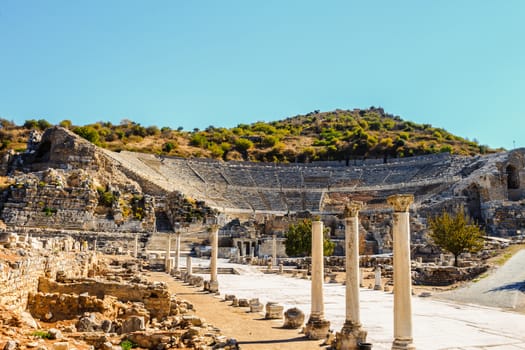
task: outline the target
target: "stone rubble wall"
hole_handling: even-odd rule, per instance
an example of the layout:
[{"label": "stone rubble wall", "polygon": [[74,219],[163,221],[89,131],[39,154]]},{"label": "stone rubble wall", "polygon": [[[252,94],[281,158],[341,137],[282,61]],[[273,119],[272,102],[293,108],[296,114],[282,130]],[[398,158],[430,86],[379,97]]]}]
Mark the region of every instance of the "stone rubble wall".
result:
[{"label": "stone rubble wall", "polygon": [[475,265],[473,266],[465,267],[443,266],[435,266],[417,267],[413,273],[413,284],[418,285],[447,286],[462,281],[470,280],[488,270],[488,265]]},{"label": "stone rubble wall", "polygon": [[37,291],[40,277],[46,274],[52,276],[56,275],[57,271],[64,271],[67,275],[74,276],[80,276],[82,269],[82,258],[79,253],[65,253],[45,255],[31,255],[28,254],[24,256],[16,256],[0,260],[0,305],[8,305],[15,309],[25,309],[29,293]]},{"label": "stone rubble wall", "polygon": [[47,293],[38,292],[40,293],[29,293],[27,305],[27,309],[33,317],[43,320],[49,320],[56,321],[73,319],[86,312],[94,312],[102,314],[104,317],[113,319],[117,317],[118,310],[115,306],[117,298],[110,296],[106,296],[102,299],[95,296],[71,294]]},{"label": "stone rubble wall", "polygon": [[49,278],[41,277],[39,280],[38,291],[44,293],[78,294],[87,293],[91,296],[95,296],[102,300],[105,295],[111,295],[123,302],[142,302],[152,316],[161,319],[169,314],[170,306],[170,295],[167,289],[164,285],[155,285],[133,284],[130,289],[130,283],[89,280],[69,280],[64,283],[57,282]]}]

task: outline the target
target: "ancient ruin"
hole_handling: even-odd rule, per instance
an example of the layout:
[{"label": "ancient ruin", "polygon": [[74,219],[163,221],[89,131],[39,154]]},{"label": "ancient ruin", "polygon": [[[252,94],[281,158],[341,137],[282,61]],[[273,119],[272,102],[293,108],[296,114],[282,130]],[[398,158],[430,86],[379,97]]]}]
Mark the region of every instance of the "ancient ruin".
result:
[{"label": "ancient ruin", "polygon": [[[197,317],[190,304],[169,293],[164,284],[148,281],[142,274],[146,269],[161,270],[195,288],[202,288],[214,295],[219,292],[219,274],[232,271],[219,265],[219,258],[263,267],[266,274],[290,275],[311,280],[311,308],[304,329],[305,338],[329,340],[338,349],[356,349],[366,346],[368,325],[361,323],[359,294],[360,268],[375,269],[372,288],[394,292],[392,349],[414,349],[417,342],[413,335],[411,306],[412,284],[447,285],[473,277],[487,269],[483,263],[470,263],[471,258],[481,262],[491,251],[487,249],[474,256],[463,255],[458,267],[451,265],[449,256],[429,245],[427,237],[427,218],[445,209],[462,207],[486,229],[488,244],[502,245],[510,238],[520,238],[525,221],[525,149],[482,156],[469,157],[444,154],[385,160],[356,160],[350,163],[326,162],[299,164],[271,164],[174,158],[128,152],[112,152],[95,146],[64,128],[52,126],[41,135],[33,133],[25,152],[8,156],[1,167],[8,182],[1,196],[0,304],[4,313],[25,312],[28,319],[3,317],[4,324],[39,329],[48,322],[63,333],[68,344],[78,341],[106,350],[127,340],[142,348],[159,349],[180,346],[198,348],[236,348],[236,343]],[[324,316],[323,282],[337,283],[338,272],[345,272],[345,323],[333,338],[329,333],[330,320]],[[288,260],[284,244],[287,227],[305,218],[313,220],[311,258]],[[231,298],[234,307],[243,307],[253,313],[263,313],[267,320],[283,320],[284,307],[276,302],[261,303],[255,294],[250,298]],[[334,257],[323,258],[323,227],[327,227],[330,240],[336,244]],[[300,328],[302,312],[294,310],[285,316],[286,327]],[[27,335],[22,346],[39,348],[42,342]],[[197,257],[209,257],[206,266],[194,265],[190,253]],[[17,350],[20,345],[5,342],[6,350]],[[61,350],[62,345],[54,341],[53,350]],[[14,332],[4,334],[1,340],[14,336]]]}]

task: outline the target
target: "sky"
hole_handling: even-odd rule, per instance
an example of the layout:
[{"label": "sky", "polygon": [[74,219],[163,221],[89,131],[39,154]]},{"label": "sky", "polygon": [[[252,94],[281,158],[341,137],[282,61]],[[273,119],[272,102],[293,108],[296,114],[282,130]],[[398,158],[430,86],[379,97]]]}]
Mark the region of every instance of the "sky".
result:
[{"label": "sky", "polygon": [[29,119],[46,119],[54,125],[67,118],[78,126],[105,120],[117,124],[126,118],[146,126],[154,125],[191,130],[209,126],[232,127],[242,123],[277,120],[311,111],[379,107],[406,120],[429,124],[492,147],[525,147],[525,0],[434,0],[321,1],[299,0],[199,0],[106,1],[0,0],[0,117],[20,124]]}]

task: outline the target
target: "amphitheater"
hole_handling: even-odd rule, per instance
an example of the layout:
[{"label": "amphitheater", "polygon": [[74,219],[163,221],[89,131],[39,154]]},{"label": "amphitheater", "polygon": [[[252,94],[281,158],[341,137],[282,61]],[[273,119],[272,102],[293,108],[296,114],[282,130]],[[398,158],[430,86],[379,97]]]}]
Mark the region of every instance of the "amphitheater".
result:
[{"label": "amphitheater", "polygon": [[[273,164],[178,158],[122,151],[114,152],[99,148],[65,129],[54,127],[31,138],[26,152],[5,156],[0,168],[10,183],[1,196],[0,255],[0,315],[17,308],[24,311],[31,300],[32,312],[44,324],[60,314],[71,322],[83,320],[97,329],[95,349],[108,350],[133,333],[135,341],[144,340],[143,348],[160,349],[151,343],[170,333],[172,347],[181,347],[190,335],[195,349],[207,342],[234,348],[212,325],[191,326],[195,316],[179,316],[190,311],[188,302],[174,299],[169,293],[181,293],[203,304],[214,322],[242,339],[242,349],[264,349],[270,344],[299,349],[318,348],[319,344],[306,343],[294,330],[284,334],[280,326],[262,327],[261,320],[246,312],[230,313],[226,304],[181,284],[167,274],[155,272],[152,279],[166,281],[169,285],[150,283],[138,277],[143,262],[152,268],[157,261],[172,274],[170,245],[172,234],[183,227],[186,238],[206,239],[212,226],[212,247],[231,248],[217,243],[220,235],[231,236],[234,247],[247,247],[243,255],[272,256],[272,242],[283,242],[282,234],[286,225],[301,218],[316,216],[331,228],[331,240],[342,242],[348,222],[339,215],[351,200],[363,201],[364,206],[352,220],[360,220],[353,231],[373,243],[372,254],[392,252],[392,236],[401,213],[386,202],[391,195],[404,194],[415,196],[409,212],[405,209],[403,222],[413,247],[425,245],[426,217],[442,210],[461,206],[496,239],[519,237],[525,225],[525,149],[471,157],[443,154],[398,159],[298,164]],[[519,349],[523,344],[522,315],[498,310],[487,310],[415,298],[416,343],[427,349]],[[264,302],[277,302],[287,306],[299,306],[308,313],[315,298],[309,292],[308,267],[286,273],[274,271],[268,265],[264,268],[221,262],[221,268],[231,270],[233,265],[243,273],[221,275],[221,292],[234,293],[247,299],[255,296]],[[376,349],[389,349],[392,343],[392,299],[401,294],[361,289],[363,320]],[[105,311],[120,332],[116,338],[81,311],[87,301],[103,305],[101,297],[109,290],[118,301],[127,302],[130,322],[113,313],[113,307]],[[496,290],[502,301],[513,301],[512,307],[522,310],[520,260],[515,259],[511,270],[495,285],[489,277],[488,293]],[[326,312],[336,330],[346,324],[341,305],[349,300],[348,284],[326,283]],[[4,349],[18,349],[15,338],[24,338],[23,344],[36,344],[31,336],[0,326],[0,345],[5,341]],[[107,258],[124,257],[131,260],[106,264],[98,261],[98,252],[112,247]],[[95,339],[88,328],[73,335],[88,342]],[[439,256],[414,262],[416,267],[428,264],[437,267]],[[170,322],[145,322],[158,313],[169,316]],[[142,322],[130,302],[146,305]],[[218,215],[227,219],[220,233],[213,221]],[[125,288],[142,290],[132,301]],[[409,267],[411,252],[408,243],[403,256]],[[51,292],[63,285],[70,296]],[[222,250],[215,248],[210,261],[216,261]],[[341,270],[328,268],[330,280]],[[406,283],[410,281],[416,271],[408,269]],[[55,302],[61,305],[60,312],[49,309]],[[444,271],[450,268],[448,261],[439,261]],[[93,295],[84,295],[87,282]],[[324,269],[313,263],[323,279]],[[360,254],[355,243],[353,257]],[[0,322],[15,322],[0,316]],[[83,342],[77,350],[89,349]],[[70,344],[81,344],[68,336]],[[284,257],[282,249],[273,256]],[[251,250],[254,240],[259,250]],[[254,338],[260,333],[269,338]],[[384,271],[387,281],[392,273]],[[316,257],[323,261],[321,250]],[[242,227],[232,228],[235,221]],[[101,200],[107,195],[110,201]]]},{"label": "amphitheater", "polygon": [[[521,203],[525,196],[525,149],[471,157],[443,153],[425,156],[390,159],[355,160],[350,162],[324,162],[283,164],[239,162],[227,162],[197,158],[185,159],[124,151],[114,152],[94,146],[64,128],[53,127],[37,138],[37,142],[31,141],[27,152],[6,160],[2,168],[26,188],[33,186],[34,201],[39,201],[40,193],[46,190],[44,202],[48,203],[56,195],[53,206],[57,211],[51,220],[40,214],[38,222],[47,221],[51,227],[67,227],[71,229],[86,230],[86,221],[95,222],[91,227],[121,232],[173,230],[180,208],[172,202],[185,200],[227,215],[231,219],[254,219],[259,221],[306,212],[324,217],[340,213],[345,203],[351,200],[359,200],[367,204],[362,213],[373,220],[381,220],[380,215],[390,210],[385,200],[391,194],[412,194],[416,197],[412,208],[415,220],[424,226],[426,216],[444,209],[463,205],[477,222],[483,225],[489,234],[503,237],[516,235],[525,224],[525,212]],[[86,197],[96,201],[97,194],[90,188],[80,189],[74,186],[51,193],[55,186],[35,186],[51,168],[61,172],[64,183],[73,171],[85,171],[86,176],[123,193],[130,192],[141,193],[149,197],[142,223],[119,223],[116,227],[112,221],[95,215],[96,202],[91,205],[68,201],[75,189],[77,198],[83,190]],[[23,200],[28,191],[15,185],[4,196],[2,218],[9,228],[33,226],[28,216],[31,206],[36,209],[35,204]],[[67,220],[61,216],[74,208],[94,215],[83,214],[72,224],[71,212]],[[26,180],[29,175],[35,176],[38,180]],[[21,189],[25,193],[16,195]]]},{"label": "amphitheater", "polygon": [[[380,211],[386,208],[385,198],[392,194],[410,193],[415,195],[414,208],[423,212],[436,211],[446,207],[462,205],[468,208],[471,216],[486,226],[491,234],[505,236],[514,235],[523,222],[513,222],[515,212],[521,210],[519,203],[524,197],[522,181],[524,174],[523,149],[515,151],[475,157],[455,156],[449,153],[389,160],[387,164],[380,160],[356,161],[348,166],[343,162],[324,162],[305,164],[268,164],[241,162],[225,162],[203,159],[188,159],[161,157],[153,155],[128,152],[104,152],[120,165],[123,171],[138,179],[146,179],[164,192],[178,191],[219,211],[234,216],[276,216],[307,211],[315,215],[327,215],[340,213],[344,204],[350,199],[365,201],[367,211]],[[505,214],[507,209],[512,213],[509,218]]]},{"label": "amphitheater", "polygon": [[335,162],[308,164],[267,164],[240,162],[221,162],[212,160],[159,157],[154,155],[128,152],[107,152],[108,156],[120,163],[125,170],[134,172],[137,176],[148,179],[166,191],[180,191],[193,198],[206,201],[209,206],[226,213],[257,213],[278,214],[305,211],[317,214],[327,213],[334,209],[333,198],[343,197],[366,198],[369,205],[381,204],[379,199],[389,192],[413,192],[419,195],[419,200],[435,195],[461,179],[459,172],[472,163],[471,159],[443,154],[405,159],[394,159],[386,164],[370,161],[348,166]]}]

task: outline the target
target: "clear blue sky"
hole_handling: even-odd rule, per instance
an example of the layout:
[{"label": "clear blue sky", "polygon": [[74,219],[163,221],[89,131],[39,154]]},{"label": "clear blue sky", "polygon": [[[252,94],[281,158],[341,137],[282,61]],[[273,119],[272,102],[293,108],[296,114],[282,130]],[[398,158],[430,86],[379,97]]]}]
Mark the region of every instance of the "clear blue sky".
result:
[{"label": "clear blue sky", "polygon": [[203,129],[209,125],[231,127],[241,123],[276,120],[318,109],[323,111],[381,106],[388,112],[419,123],[428,123],[494,147],[525,147],[525,0],[350,1],[237,0],[104,1],[0,0],[0,117],[22,124],[26,119],[43,118],[53,123],[66,119],[82,125],[98,121],[120,122],[125,117],[146,126],[152,125]]}]

